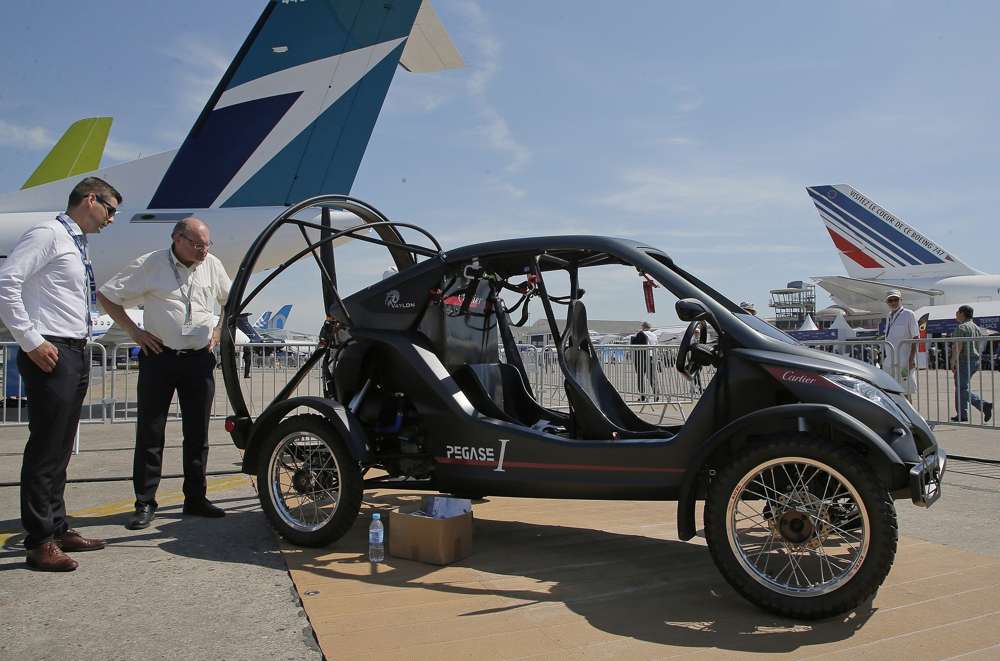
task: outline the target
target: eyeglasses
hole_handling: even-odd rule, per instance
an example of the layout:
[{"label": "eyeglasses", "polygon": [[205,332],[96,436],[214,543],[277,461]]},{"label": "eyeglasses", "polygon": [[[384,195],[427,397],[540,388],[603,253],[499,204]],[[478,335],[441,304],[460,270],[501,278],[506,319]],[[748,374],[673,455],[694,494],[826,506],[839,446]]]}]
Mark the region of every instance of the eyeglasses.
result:
[{"label": "eyeglasses", "polygon": [[109,219],[113,218],[116,214],[118,210],[117,207],[110,205],[102,196],[95,194],[95,198],[106,210]]},{"label": "eyeglasses", "polygon": [[886,300],[889,303],[899,303],[901,299],[897,298],[890,298]]},{"label": "eyeglasses", "polygon": [[214,242],[210,241],[206,243],[202,243],[194,241],[185,234],[181,233],[180,236],[186,240],[194,249],[199,250],[207,250],[213,246]]}]

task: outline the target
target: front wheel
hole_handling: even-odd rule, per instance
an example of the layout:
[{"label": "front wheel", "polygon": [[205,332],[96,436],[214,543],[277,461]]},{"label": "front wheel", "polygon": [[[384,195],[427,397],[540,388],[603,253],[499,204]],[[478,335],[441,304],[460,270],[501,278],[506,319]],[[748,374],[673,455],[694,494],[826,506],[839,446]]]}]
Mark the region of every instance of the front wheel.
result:
[{"label": "front wheel", "polygon": [[817,439],[791,437],[744,448],[738,459],[721,469],[710,484],[705,509],[705,531],[712,557],[724,577],[739,593],[758,606],[781,615],[804,619],[818,619],[846,613],[874,595],[891,569],[897,545],[896,513],[889,493],[862,458],[850,449]]},{"label": "front wheel", "polygon": [[345,534],[357,517],[362,499],[363,483],[359,466],[334,427],[320,416],[307,414],[294,416],[281,422],[263,442],[257,476],[259,496],[264,512],[282,537],[299,546],[318,547],[334,542]]}]

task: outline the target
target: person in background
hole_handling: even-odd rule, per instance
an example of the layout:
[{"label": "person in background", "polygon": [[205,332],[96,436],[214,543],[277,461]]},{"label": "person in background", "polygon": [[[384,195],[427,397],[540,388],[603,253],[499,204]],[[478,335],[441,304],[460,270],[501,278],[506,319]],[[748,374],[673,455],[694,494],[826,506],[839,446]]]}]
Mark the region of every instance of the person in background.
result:
[{"label": "person in background", "polygon": [[[657,394],[653,356],[653,350],[635,350],[633,358],[637,376],[640,401],[646,401],[645,386],[648,378],[652,393],[656,398]],[[630,345],[647,346],[653,346],[657,344],[657,337],[651,330],[650,324],[644,320],[641,324],[639,331],[630,338]]]},{"label": "person in background", "polygon": [[739,304],[742,309],[753,316],[757,316],[757,312],[753,303],[744,301]]},{"label": "person in background", "polygon": [[903,340],[919,340],[919,326],[914,312],[902,306],[902,296],[900,290],[889,290],[885,299],[890,312],[884,321],[885,329],[885,339],[891,348],[889,359],[886,363],[886,369],[899,380],[904,389],[905,396],[909,400],[917,390],[915,345]]},{"label": "person in background", "polygon": [[66,553],[104,549],[105,541],[85,538],[68,526],[64,496],[66,476],[83,403],[89,384],[90,365],[86,352],[96,288],[86,235],[96,233],[112,223],[123,196],[104,180],[88,176],[71,190],[66,212],[27,230],[0,268],[0,317],[21,348],[16,359],[30,406],[29,436],[24,451],[21,472],[21,519],[25,532],[26,563],[40,571],[73,571],[79,564]]},{"label": "person in background", "polygon": [[[954,422],[968,422],[968,403],[982,412],[984,422],[990,422],[993,414],[993,403],[985,400],[970,389],[972,376],[979,370],[981,357],[978,341],[966,341],[958,340],[953,343],[951,354],[950,367],[955,375],[957,416],[950,418]],[[973,322],[974,310],[970,305],[961,305],[956,312],[956,321],[958,325],[953,335],[954,338],[977,338],[983,336],[982,330]]]},{"label": "person in background", "polygon": [[[132,338],[142,349],[137,388],[138,414],[133,472],[133,484],[136,496],[135,512],[126,526],[132,530],[149,527],[158,506],[155,497],[161,474],[166,419],[176,390],[182,416],[184,479],[184,514],[214,518],[224,516],[225,512],[208,501],[206,474],[208,451],[208,429],[214,394],[215,346],[218,342],[221,330],[214,320],[215,305],[224,306],[231,283],[221,261],[208,252],[212,244],[208,226],[198,218],[188,217],[173,227],[171,247],[143,255],[103,285],[98,295],[101,306]],[[123,309],[144,303],[144,330],[137,327]]]},{"label": "person in background", "polygon": [[252,348],[248,346],[244,346],[242,350],[242,360],[244,368],[244,378],[246,379],[250,378],[252,362]]}]

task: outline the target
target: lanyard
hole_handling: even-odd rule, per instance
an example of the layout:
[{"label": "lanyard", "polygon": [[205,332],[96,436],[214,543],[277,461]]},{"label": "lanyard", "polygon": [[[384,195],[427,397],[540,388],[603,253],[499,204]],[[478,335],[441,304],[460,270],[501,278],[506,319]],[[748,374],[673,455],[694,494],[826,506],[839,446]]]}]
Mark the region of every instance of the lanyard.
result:
[{"label": "lanyard", "polygon": [[172,248],[169,248],[167,257],[179,288],[180,295],[186,306],[185,320],[184,324],[190,324],[192,320],[192,307],[190,294],[191,290],[191,285],[189,281],[187,294],[184,293],[182,279],[176,266],[172,252]]},{"label": "lanyard", "polygon": [[902,311],[902,306],[898,309],[889,316],[886,331],[886,337],[888,338],[889,333],[891,328],[896,320],[897,320],[899,315]]},{"label": "lanyard", "polygon": [[80,254],[83,265],[88,279],[89,299],[86,308],[87,337],[90,338],[92,327],[92,315],[91,310],[97,304],[96,295],[96,283],[92,264],[89,258],[87,242],[85,235],[78,235],[73,232],[69,223],[66,219],[63,214],[59,214],[56,218],[63,226],[74,242]]}]

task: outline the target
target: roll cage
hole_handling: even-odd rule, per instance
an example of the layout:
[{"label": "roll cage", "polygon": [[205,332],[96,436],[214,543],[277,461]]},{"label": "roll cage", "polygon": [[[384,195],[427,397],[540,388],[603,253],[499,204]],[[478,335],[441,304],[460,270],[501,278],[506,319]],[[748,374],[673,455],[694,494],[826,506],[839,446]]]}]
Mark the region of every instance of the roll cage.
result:
[{"label": "roll cage", "polygon": [[[574,418],[546,409],[547,418],[570,428],[573,437],[587,439],[640,438],[663,437],[665,431],[640,419],[628,407],[604,375],[587,331],[587,318],[578,276],[581,268],[613,264],[633,266],[640,276],[654,279],[678,297],[701,298],[718,317],[737,310],[734,304],[677,268],[666,254],[633,241],[597,236],[559,236],[505,240],[472,245],[445,252],[432,234],[413,224],[391,221],[373,206],[345,195],[324,195],[308,199],[285,210],[254,241],[240,265],[225,306],[221,350],[223,377],[232,406],[235,436],[249,435],[253,422],[240,385],[235,335],[238,322],[261,291],[296,262],[313,257],[320,272],[326,317],[316,349],[276,395],[271,406],[290,398],[307,374],[322,360],[323,398],[335,399],[337,388],[333,372],[339,354],[351,341],[351,331],[418,330],[429,304],[460,301],[446,316],[469,316],[473,302],[484,297],[488,302],[474,315],[483,318],[484,334],[495,328],[507,362],[520,376],[492,375],[506,389],[522,387],[532,402],[535,398],[511,328],[525,324],[530,298],[540,297],[555,344]],[[338,290],[333,243],[341,239],[354,239],[386,247],[399,273],[352,294],[348,305]],[[273,235],[288,224],[300,230],[304,247],[281,263],[247,294],[253,270]],[[385,314],[386,310],[372,311],[371,303],[381,296],[408,294],[414,311],[411,316]],[[546,286],[546,272],[565,270],[570,278],[570,293],[555,297]],[[333,227],[333,212],[350,212],[360,221],[345,228]],[[465,373],[463,389],[477,392],[482,375]],[[536,407],[520,396],[518,408],[530,419],[540,416]],[[566,327],[560,331],[553,305],[567,306]],[[514,292],[520,298],[508,308],[499,296],[504,291]],[[400,230],[414,231],[424,240],[421,244],[406,241]],[[481,396],[479,409],[499,413]],[[470,358],[456,361],[456,377],[462,363],[485,362]],[[321,222],[306,219],[319,212]]]}]

